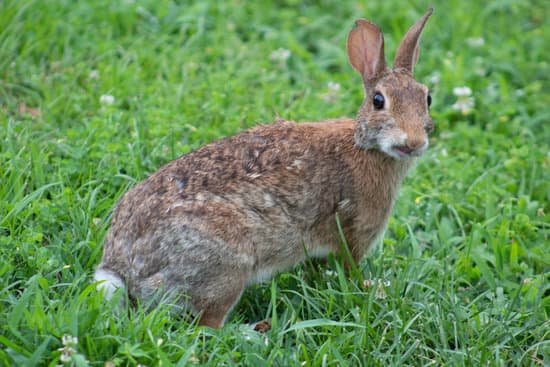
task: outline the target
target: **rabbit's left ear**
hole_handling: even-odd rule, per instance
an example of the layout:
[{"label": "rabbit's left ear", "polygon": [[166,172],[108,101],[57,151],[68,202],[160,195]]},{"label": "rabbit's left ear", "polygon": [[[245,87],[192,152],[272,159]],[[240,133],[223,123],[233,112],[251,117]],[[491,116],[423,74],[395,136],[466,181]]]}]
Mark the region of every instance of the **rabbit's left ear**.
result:
[{"label": "rabbit's left ear", "polygon": [[420,36],[425,25],[428,19],[431,15],[433,11],[433,8],[429,8],[428,10],[408,31],[401,42],[396,54],[394,62],[394,68],[404,68],[412,72],[418,59],[418,49]]}]

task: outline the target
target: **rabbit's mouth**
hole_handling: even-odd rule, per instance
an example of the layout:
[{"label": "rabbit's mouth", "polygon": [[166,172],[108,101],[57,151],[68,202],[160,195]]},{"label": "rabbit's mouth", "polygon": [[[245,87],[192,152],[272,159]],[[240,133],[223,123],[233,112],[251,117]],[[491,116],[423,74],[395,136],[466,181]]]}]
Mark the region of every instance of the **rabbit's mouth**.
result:
[{"label": "rabbit's mouth", "polygon": [[408,146],[404,145],[400,145],[398,146],[394,146],[393,149],[398,155],[404,157],[408,157],[414,154],[416,150]]},{"label": "rabbit's mouth", "polygon": [[426,143],[425,145],[419,148],[414,148],[407,145],[396,145],[391,148],[392,155],[396,158],[397,158],[401,159],[406,158],[418,157],[422,155],[426,149],[427,145]]}]

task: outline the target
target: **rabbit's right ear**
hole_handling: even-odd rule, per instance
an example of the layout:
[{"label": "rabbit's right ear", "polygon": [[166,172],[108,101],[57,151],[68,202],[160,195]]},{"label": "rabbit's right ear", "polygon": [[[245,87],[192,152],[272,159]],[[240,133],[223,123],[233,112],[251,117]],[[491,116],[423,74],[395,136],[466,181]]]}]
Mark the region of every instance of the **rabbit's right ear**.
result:
[{"label": "rabbit's right ear", "polygon": [[365,83],[383,73],[386,68],[384,56],[384,41],[383,36],[379,28],[371,22],[362,19],[355,21],[355,28],[349,33],[347,43],[347,49],[349,60],[354,69],[360,73]]}]

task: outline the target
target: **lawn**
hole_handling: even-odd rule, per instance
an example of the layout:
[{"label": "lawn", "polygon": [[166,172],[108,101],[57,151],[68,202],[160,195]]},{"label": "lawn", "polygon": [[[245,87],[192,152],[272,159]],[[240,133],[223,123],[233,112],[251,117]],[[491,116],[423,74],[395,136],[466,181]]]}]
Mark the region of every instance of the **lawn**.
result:
[{"label": "lawn", "polygon": [[[90,280],[99,261],[113,208],[123,193],[167,162],[212,141],[279,117],[301,122],[355,115],[363,99],[362,82],[346,61],[345,38],[356,18],[368,18],[379,24],[385,33],[387,61],[392,61],[397,44],[410,25],[429,7],[426,1],[283,1],[190,1],[146,0],[56,1],[0,0],[0,365],[148,366],[189,365],[230,366],[550,366],[550,52],[550,7],[547,1],[434,1],[435,10],[423,35],[416,78],[430,87],[433,96],[432,113],[436,128],[430,148],[406,178],[382,244],[349,277],[334,258],[325,266],[312,261],[277,276],[270,282],[248,289],[222,330],[197,327],[192,317],[171,314],[167,306],[119,309],[115,302],[105,302]],[[243,324],[271,317],[272,327],[266,334],[254,332]]]}]

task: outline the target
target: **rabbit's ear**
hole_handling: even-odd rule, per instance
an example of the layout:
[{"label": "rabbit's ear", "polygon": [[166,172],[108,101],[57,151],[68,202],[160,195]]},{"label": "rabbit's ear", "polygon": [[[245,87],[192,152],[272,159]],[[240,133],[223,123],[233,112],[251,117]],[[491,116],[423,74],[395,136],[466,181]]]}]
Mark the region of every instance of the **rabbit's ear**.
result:
[{"label": "rabbit's ear", "polygon": [[384,56],[384,43],[383,36],[379,28],[374,24],[362,19],[355,21],[355,28],[349,33],[347,43],[347,49],[349,60],[354,69],[360,73],[365,82],[381,74],[386,68]]},{"label": "rabbit's ear", "polygon": [[395,68],[404,68],[412,72],[417,61],[419,52],[418,53],[420,35],[428,19],[433,12],[433,8],[429,8],[428,10],[408,31],[401,42],[396,54],[394,65]]}]

